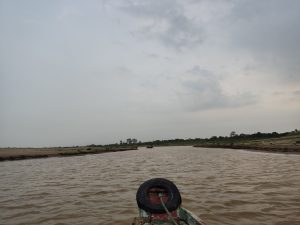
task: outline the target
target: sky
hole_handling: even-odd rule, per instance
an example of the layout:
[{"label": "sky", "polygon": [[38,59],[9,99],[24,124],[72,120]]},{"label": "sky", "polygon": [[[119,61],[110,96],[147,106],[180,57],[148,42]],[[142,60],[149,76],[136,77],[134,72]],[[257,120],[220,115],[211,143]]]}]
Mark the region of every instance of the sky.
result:
[{"label": "sky", "polygon": [[182,138],[204,138],[214,136],[228,136],[232,130],[238,133],[273,132],[285,132],[300,128],[300,1],[296,0],[135,0],[42,0],[0,0],[0,147],[42,147],[116,143],[127,138],[135,138],[142,141]]}]

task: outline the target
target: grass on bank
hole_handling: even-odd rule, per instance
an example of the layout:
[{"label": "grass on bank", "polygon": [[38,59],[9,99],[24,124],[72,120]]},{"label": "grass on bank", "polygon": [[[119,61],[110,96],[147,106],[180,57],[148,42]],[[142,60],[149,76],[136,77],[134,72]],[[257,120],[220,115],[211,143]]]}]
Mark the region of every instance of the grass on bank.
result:
[{"label": "grass on bank", "polygon": [[259,132],[252,134],[237,134],[233,132],[228,136],[213,136],[210,138],[180,139],[162,140],[157,140],[150,142],[141,142],[137,144],[140,146],[145,146],[149,145],[158,146],[186,145],[236,145],[267,145],[278,145],[282,146],[287,145],[300,145],[300,131],[294,130],[295,131],[280,133],[275,132],[269,133],[263,133]]}]

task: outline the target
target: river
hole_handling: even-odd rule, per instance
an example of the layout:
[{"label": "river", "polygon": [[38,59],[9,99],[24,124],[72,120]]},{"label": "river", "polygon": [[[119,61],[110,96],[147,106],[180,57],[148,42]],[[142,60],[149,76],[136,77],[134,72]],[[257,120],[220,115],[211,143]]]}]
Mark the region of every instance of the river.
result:
[{"label": "river", "polygon": [[208,224],[215,225],[252,225],[256,224],[265,225],[300,225],[300,155],[267,153],[225,149],[213,149],[186,147],[158,147],[151,149],[141,148],[137,150],[93,155],[0,162],[0,225],[7,225],[101,225],[130,225],[133,217],[137,215],[137,208],[135,198],[136,190],[143,181],[155,177],[162,177],[172,180],[180,190],[183,201],[183,206],[196,214]]}]

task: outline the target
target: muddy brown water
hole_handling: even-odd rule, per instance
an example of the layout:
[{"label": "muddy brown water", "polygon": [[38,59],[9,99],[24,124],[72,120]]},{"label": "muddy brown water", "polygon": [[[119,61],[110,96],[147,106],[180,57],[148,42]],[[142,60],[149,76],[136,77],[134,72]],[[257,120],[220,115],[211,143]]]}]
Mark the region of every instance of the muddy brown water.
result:
[{"label": "muddy brown water", "polygon": [[131,151],[60,158],[51,158],[0,162],[0,225],[7,225],[66,225],[122,225],[131,224],[132,218],[137,215],[135,196],[138,186],[147,179],[155,177],[163,177],[174,181],[181,193],[183,200],[183,206],[193,212],[209,224],[214,225],[230,224],[235,225],[273,225],[300,225],[300,155],[253,152],[239,150],[198,148],[188,147],[159,147],[151,149],[142,148],[135,151]]}]

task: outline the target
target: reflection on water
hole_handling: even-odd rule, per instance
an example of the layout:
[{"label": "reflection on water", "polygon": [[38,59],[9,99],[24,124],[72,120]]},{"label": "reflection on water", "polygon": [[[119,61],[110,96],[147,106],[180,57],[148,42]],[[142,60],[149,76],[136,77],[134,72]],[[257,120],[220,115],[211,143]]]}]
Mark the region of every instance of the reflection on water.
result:
[{"label": "reflection on water", "polygon": [[196,148],[190,147],[164,147],[149,149],[141,149],[137,151],[131,151],[61,158],[38,159],[19,161],[0,162],[0,224],[6,225],[37,224],[41,225],[52,224],[61,225],[66,224],[79,225],[120,225],[131,224],[132,219],[137,213],[135,194],[138,187],[144,180],[156,177],[163,177],[174,181],[181,192],[184,206],[192,211],[209,224],[219,225],[228,224],[233,225],[250,224],[271,225],[300,224],[300,155],[293,155],[262,153],[232,150]]}]

